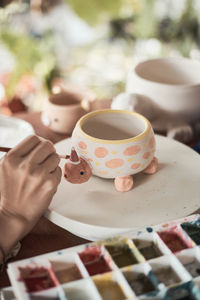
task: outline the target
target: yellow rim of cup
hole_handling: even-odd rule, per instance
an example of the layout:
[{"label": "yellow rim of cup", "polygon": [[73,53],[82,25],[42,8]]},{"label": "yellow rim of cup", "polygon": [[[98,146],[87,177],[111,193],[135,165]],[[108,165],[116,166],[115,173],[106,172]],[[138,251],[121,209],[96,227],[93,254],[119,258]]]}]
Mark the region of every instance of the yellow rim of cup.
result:
[{"label": "yellow rim of cup", "polygon": [[[139,141],[142,139],[150,132],[151,126],[150,122],[143,116],[135,112],[128,111],[124,110],[120,110],[104,109],[105,110],[100,110],[92,112],[89,113],[83,116],[78,122],[76,126],[80,131],[81,133],[85,138],[97,143],[114,144],[122,144]],[[84,132],[82,128],[83,125],[90,117],[95,116],[99,114],[107,114],[109,113],[128,114],[141,120],[145,123],[146,126],[144,131],[140,134],[134,137],[126,139],[120,140],[109,140],[96,138],[89,135]]]}]

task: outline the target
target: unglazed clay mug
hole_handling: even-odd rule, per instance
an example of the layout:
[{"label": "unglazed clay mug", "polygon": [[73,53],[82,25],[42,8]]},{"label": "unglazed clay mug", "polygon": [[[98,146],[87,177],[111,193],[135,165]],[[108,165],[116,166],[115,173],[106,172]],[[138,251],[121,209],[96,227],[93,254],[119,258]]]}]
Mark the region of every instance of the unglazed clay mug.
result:
[{"label": "unglazed clay mug", "polygon": [[84,92],[78,91],[80,92],[70,91],[62,91],[61,93],[55,94],[50,95],[45,106],[43,114],[43,122],[53,131],[65,134],[71,134],[74,128],[76,123],[80,118],[82,116],[87,113],[90,109],[90,105],[95,98],[94,94],[89,92]]},{"label": "unglazed clay mug", "polygon": [[187,122],[194,122],[199,119],[200,111],[200,62],[180,57],[176,57],[172,58],[162,58],[149,60],[139,63],[129,74],[127,81],[126,91],[129,93],[133,93],[146,96],[155,104],[157,108],[161,109],[162,114],[166,113],[172,116],[173,119],[178,118]]},{"label": "unglazed clay mug", "polygon": [[[157,160],[154,156],[155,150],[155,139],[153,130],[149,121],[144,117],[138,113],[122,110],[115,110],[107,109],[89,113],[82,117],[77,123],[72,135],[72,150],[69,163],[66,163],[65,168],[64,175],[67,180],[72,183],[82,183],[88,180],[90,176],[90,167],[92,174],[104,178],[115,178],[115,186],[118,191],[129,191],[133,186],[133,180],[131,176],[142,171],[147,174],[151,174],[155,173],[157,165]],[[87,169],[85,162],[88,164]]]}]

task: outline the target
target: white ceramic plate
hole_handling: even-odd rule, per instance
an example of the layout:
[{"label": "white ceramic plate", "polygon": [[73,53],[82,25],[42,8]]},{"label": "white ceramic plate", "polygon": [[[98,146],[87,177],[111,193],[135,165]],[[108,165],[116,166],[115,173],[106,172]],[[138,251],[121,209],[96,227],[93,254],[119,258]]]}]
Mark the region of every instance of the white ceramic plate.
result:
[{"label": "white ceramic plate", "polygon": [[[15,118],[8,117],[1,115],[0,116],[0,146],[9,147],[13,147],[15,146],[30,134],[34,133],[32,126],[28,123],[22,120]],[[5,153],[0,152],[0,159],[2,158]]]},{"label": "white ceramic plate", "polygon": [[[141,228],[154,225],[182,217],[190,214],[200,207],[200,156],[194,151],[188,147],[174,140],[160,136],[156,136],[157,148],[156,155],[159,160],[159,171],[153,175],[136,174],[134,177],[135,181],[135,186],[132,191],[124,193],[117,192],[114,187],[113,180],[103,179],[94,176],[86,183],[79,185],[75,185],[68,183],[63,178],[46,215],[49,220],[71,232],[81,237],[91,240],[103,239],[117,234],[121,234],[127,231],[134,230],[138,231]],[[56,146],[57,152],[61,154],[66,154],[70,152],[71,144],[71,138],[60,142]],[[62,161],[60,166],[64,166],[64,161]]]}]

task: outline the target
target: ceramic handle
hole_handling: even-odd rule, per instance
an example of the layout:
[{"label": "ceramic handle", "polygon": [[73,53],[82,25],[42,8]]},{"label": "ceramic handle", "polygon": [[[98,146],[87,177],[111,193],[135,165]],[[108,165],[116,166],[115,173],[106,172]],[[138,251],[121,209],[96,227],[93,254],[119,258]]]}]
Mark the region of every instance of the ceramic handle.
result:
[{"label": "ceramic handle", "polygon": [[[146,108],[144,107],[149,103],[151,102],[150,98],[144,95],[135,93],[121,93],[113,99],[111,106],[112,109],[121,109],[125,110],[134,111],[141,113],[142,113],[142,110]],[[139,112],[138,110],[139,108]]]},{"label": "ceramic handle", "polygon": [[92,103],[96,100],[93,98],[91,99],[87,98],[83,98],[83,100],[81,102],[81,106],[86,112],[90,112],[92,109]]}]

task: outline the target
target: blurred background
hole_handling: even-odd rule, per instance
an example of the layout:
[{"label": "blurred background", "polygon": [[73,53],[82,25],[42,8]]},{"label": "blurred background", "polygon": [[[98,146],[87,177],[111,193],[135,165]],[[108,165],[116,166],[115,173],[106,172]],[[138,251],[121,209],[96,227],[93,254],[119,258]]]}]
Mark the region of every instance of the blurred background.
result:
[{"label": "blurred background", "polygon": [[185,56],[200,60],[200,0],[77,0],[26,0],[16,1],[2,0],[0,4],[0,113],[8,115],[23,111],[41,111],[45,101],[49,94],[59,92],[62,87],[73,86],[78,89],[82,87],[90,90],[96,94],[98,100],[109,99],[124,90],[128,72],[138,62],[145,59],[163,56]]}]

